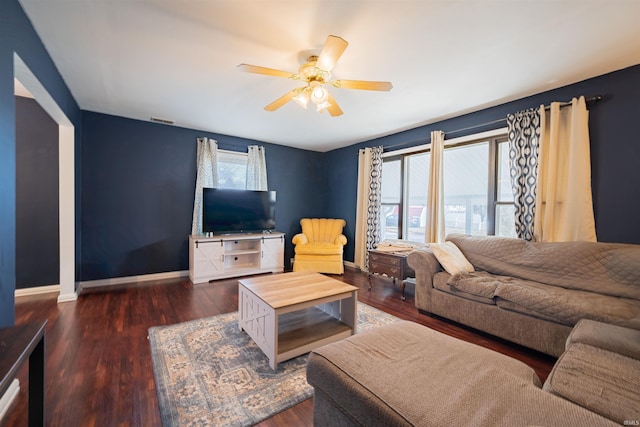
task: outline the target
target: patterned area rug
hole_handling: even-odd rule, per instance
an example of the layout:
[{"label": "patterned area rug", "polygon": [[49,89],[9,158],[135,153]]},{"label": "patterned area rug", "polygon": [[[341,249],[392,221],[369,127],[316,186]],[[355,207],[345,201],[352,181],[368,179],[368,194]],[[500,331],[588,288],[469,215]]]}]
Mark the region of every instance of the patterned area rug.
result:
[{"label": "patterned area rug", "polygon": [[[238,312],[233,312],[216,316],[168,326],[153,327],[149,329],[149,336],[156,387],[163,426],[250,426],[262,421],[313,396],[313,389],[306,381],[306,355],[281,363],[275,372],[269,366],[267,358],[252,340],[238,328]],[[400,320],[398,318],[362,303],[358,303],[358,333]]]}]

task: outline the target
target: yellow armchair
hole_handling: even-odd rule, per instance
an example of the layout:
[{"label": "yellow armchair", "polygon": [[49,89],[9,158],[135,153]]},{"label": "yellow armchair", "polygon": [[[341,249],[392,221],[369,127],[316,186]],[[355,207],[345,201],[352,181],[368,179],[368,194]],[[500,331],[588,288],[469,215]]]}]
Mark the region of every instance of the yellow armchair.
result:
[{"label": "yellow armchair", "polygon": [[346,221],[342,219],[310,218],[305,218],[300,221],[302,233],[297,234],[293,237],[292,242],[295,246],[295,254],[293,267],[293,271],[310,271],[334,274],[344,274],[343,253],[343,246],[347,243],[347,239],[342,233]]}]

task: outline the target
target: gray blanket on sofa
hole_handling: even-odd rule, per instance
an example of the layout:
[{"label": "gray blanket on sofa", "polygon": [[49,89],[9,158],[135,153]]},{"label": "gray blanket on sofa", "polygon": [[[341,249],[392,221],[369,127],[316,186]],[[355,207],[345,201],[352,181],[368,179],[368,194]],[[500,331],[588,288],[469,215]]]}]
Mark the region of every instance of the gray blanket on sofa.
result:
[{"label": "gray blanket on sofa", "polygon": [[[476,269],[492,273],[564,288],[623,298],[629,298],[640,301],[640,245],[608,243],[574,242],[561,243],[529,242],[517,239],[476,237],[452,234],[446,239],[456,244]],[[505,286],[504,293],[509,289],[514,292],[518,291]]]}]

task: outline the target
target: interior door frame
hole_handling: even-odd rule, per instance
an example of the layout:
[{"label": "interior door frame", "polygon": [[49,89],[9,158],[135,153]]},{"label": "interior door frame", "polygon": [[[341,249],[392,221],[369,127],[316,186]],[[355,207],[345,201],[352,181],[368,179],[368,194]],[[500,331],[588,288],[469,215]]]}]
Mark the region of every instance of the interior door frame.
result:
[{"label": "interior door frame", "polygon": [[58,124],[59,132],[59,222],[60,276],[58,303],[77,300],[75,273],[75,189],[75,127],[57,103],[20,57],[14,52],[14,77],[22,84],[38,103],[51,117]]}]

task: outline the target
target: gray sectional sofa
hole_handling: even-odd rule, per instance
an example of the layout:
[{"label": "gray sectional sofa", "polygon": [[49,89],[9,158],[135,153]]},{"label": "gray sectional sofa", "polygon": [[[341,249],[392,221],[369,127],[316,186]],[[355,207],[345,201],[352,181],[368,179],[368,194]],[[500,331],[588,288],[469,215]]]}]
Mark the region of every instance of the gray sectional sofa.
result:
[{"label": "gray sectional sofa", "polygon": [[574,325],[581,319],[589,319],[640,330],[640,245],[580,242],[562,243],[527,242],[523,240],[488,236],[478,237],[453,234],[446,238],[455,244],[473,266],[476,271],[452,275],[446,272],[428,247],[417,249],[408,255],[408,263],[416,272],[415,304],[420,311],[440,316],[553,356],[558,356],[563,353],[566,340]]}]

